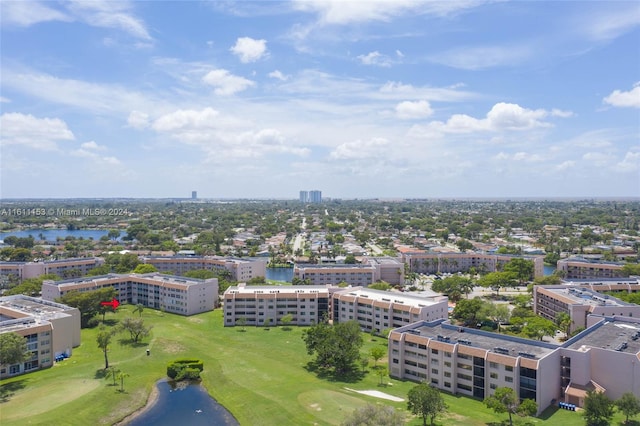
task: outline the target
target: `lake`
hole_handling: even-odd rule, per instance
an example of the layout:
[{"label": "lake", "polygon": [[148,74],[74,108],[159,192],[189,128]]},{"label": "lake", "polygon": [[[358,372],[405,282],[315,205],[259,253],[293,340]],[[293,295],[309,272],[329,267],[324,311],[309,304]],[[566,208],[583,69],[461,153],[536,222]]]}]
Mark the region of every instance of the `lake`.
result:
[{"label": "lake", "polygon": [[290,282],[292,281],[294,269],[292,268],[266,268],[266,273],[265,275],[266,279],[286,282]]},{"label": "lake", "polygon": [[[31,229],[20,231],[0,232],[0,240],[4,240],[7,236],[15,236],[19,238],[25,238],[31,235],[37,240],[41,240],[40,233],[47,242],[54,242],[59,238],[63,239],[69,236],[76,238],[99,240],[103,236],[108,235],[108,230],[78,230],[56,229]],[[121,233],[121,237],[127,234],[123,231]]]},{"label": "lake", "polygon": [[129,423],[128,426],[173,426],[178,425],[201,426],[208,425],[235,426],[239,425],[236,419],[222,406],[211,397],[202,386],[194,384],[178,388],[173,387],[168,381],[164,380],[156,384],[159,392],[158,399],[152,407]]}]

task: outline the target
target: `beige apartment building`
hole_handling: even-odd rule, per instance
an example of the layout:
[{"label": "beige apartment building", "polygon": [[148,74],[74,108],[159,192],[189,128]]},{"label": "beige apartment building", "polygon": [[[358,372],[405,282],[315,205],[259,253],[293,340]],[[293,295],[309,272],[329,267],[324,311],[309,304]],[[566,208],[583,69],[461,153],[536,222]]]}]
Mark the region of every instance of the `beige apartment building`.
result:
[{"label": "beige apartment building", "polygon": [[294,268],[294,277],[303,280],[308,280],[311,285],[337,285],[341,283],[346,283],[352,286],[367,286],[376,282],[376,267],[369,263],[364,264],[296,264]]},{"label": "beige apartment building", "polygon": [[382,291],[359,287],[337,290],[332,296],[332,318],[334,323],[356,320],[364,331],[381,334],[384,330],[395,328],[419,321],[431,321],[448,318],[448,297],[439,295],[431,297],[423,297],[396,292]]},{"label": "beige apartment building", "polygon": [[40,262],[0,262],[0,277],[7,279],[11,277],[19,282],[29,278],[35,278],[44,274],[56,274],[62,278],[75,276],[77,277],[86,275],[88,271],[103,264],[105,259],[94,257],[76,258],[64,259]]},{"label": "beige apartment building", "polygon": [[[601,294],[585,286],[580,286],[573,284],[559,285],[534,286],[533,293],[533,308],[535,313],[554,322],[557,315],[562,312],[566,313],[572,318],[571,331],[587,327],[588,315],[612,316],[616,315],[626,317],[640,318],[640,305],[625,302],[609,295]],[[625,287],[620,284],[615,286]]]},{"label": "beige apartment building", "polygon": [[588,329],[561,345],[456,326],[442,320],[433,322],[418,322],[393,330],[390,335],[388,353],[390,375],[395,378],[426,382],[437,388],[451,393],[483,399],[490,395],[499,387],[511,387],[521,399],[528,398],[536,401],[539,414],[550,405],[562,401],[582,407],[587,389],[599,389],[612,399],[617,399],[625,392],[631,391],[640,396],[640,369],[637,365],[640,354],[640,320],[635,318],[607,318],[591,316],[590,321],[595,323]]},{"label": "beige apartment building", "polygon": [[176,314],[188,316],[213,310],[218,304],[218,280],[214,278],[205,280],[164,275],[157,273],[148,274],[110,274],[102,276],[59,281],[44,280],[42,287],[42,299],[53,301],[71,291],[91,291],[109,287],[115,288],[118,292],[117,298],[120,303],[138,304]]},{"label": "beige apartment building", "polygon": [[280,324],[283,317],[290,314],[292,318],[291,325],[312,325],[321,321],[329,314],[330,294],[340,288],[325,286],[246,286],[242,284],[237,286],[230,286],[225,292],[223,298],[223,304],[224,326],[235,326],[238,320],[242,319],[246,325],[264,326]]},{"label": "beige apartment building", "polygon": [[241,282],[246,282],[253,278],[260,277],[264,277],[266,273],[266,260],[228,258],[217,256],[144,256],[140,258],[142,263],[149,264],[157,268],[159,272],[165,273],[169,273],[180,276],[191,270],[229,271],[231,280]]},{"label": "beige apartment building", "polygon": [[570,257],[572,258],[562,259],[557,262],[557,270],[560,271],[565,279],[586,279],[609,278],[614,278],[623,277],[622,271],[623,263],[597,261],[578,257]]},{"label": "beige apartment building", "polygon": [[409,251],[402,254],[403,262],[407,264],[412,272],[430,274],[467,272],[472,268],[480,272],[495,272],[501,270],[503,265],[515,258],[521,258],[532,261],[534,265],[534,270],[533,277],[543,276],[544,272],[544,256],[520,256],[501,254],[447,252],[415,251]]},{"label": "beige apartment building", "polygon": [[72,356],[72,348],[80,346],[80,310],[62,304],[22,295],[9,296],[0,297],[0,333],[6,333],[15,332],[26,339],[28,349],[31,353],[31,357],[25,362],[12,365],[0,365],[0,379],[34,371],[52,366],[57,356]]}]

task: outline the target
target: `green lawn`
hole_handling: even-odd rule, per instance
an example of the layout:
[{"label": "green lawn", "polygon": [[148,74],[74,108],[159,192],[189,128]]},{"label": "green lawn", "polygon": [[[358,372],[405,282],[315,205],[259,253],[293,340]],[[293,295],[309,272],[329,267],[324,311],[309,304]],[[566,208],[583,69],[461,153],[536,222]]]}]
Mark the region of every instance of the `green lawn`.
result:
[{"label": "green lawn", "polygon": [[[360,394],[356,390],[378,390],[404,399],[414,383],[386,379],[384,387],[379,385],[380,379],[371,366],[363,376],[347,381],[336,381],[320,378],[305,368],[310,360],[301,338],[302,328],[294,327],[287,331],[280,327],[269,329],[247,327],[244,332],[239,328],[223,328],[221,310],[186,318],[147,309],[142,315],[147,324],[153,325],[152,335],[144,340],[143,344],[131,345],[126,334],[115,335],[109,354],[109,362],[130,375],[125,379],[124,394],[103,376],[104,357],[96,342],[97,329],[82,331],[82,345],[74,349],[73,356],[49,369],[5,380],[0,385],[0,421],[1,426],[53,424],[60,425],[114,424],[145,404],[154,383],[165,376],[167,362],[182,357],[199,358],[204,360],[203,384],[212,396],[231,411],[242,425],[338,425],[350,411],[367,403],[384,403],[404,412],[412,425],[420,425],[422,421],[409,415],[404,402],[392,402]],[[468,398],[444,395],[450,411],[437,425],[499,425],[507,417],[489,412],[481,402]],[[559,410],[545,418],[518,419],[518,424],[555,425],[571,426],[585,424],[578,413]],[[132,314],[133,306],[123,306],[117,314],[107,314],[107,322],[113,324],[119,319]],[[385,340],[364,335],[363,353],[367,353],[373,345],[385,345]],[[379,360],[378,365],[384,365],[387,360]],[[152,355],[145,355],[148,347]]]}]

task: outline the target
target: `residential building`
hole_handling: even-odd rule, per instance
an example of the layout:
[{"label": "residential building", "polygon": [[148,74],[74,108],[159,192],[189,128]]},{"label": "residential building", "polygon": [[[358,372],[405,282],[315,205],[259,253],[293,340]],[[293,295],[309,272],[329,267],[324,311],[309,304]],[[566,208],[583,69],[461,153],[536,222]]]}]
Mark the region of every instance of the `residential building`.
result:
[{"label": "residential building", "polygon": [[494,254],[474,252],[469,253],[453,252],[411,251],[404,251],[402,254],[403,261],[407,264],[412,272],[428,274],[468,272],[473,268],[479,272],[493,272],[500,271],[504,265],[514,258],[521,258],[532,261],[534,265],[534,269],[532,278],[544,275],[544,260],[543,256],[522,256],[502,254]]},{"label": "residential building", "polygon": [[235,326],[238,320],[242,318],[246,325],[262,326],[279,324],[284,316],[292,315],[291,325],[311,325],[322,321],[326,315],[329,315],[330,293],[339,289],[326,286],[246,286],[242,284],[237,286],[231,286],[225,292],[223,298],[224,326]]},{"label": "residential building", "polygon": [[215,278],[204,280],[166,275],[155,273],[148,274],[113,274],[60,281],[44,280],[42,287],[42,299],[53,301],[71,291],[92,291],[109,287],[115,288],[118,292],[116,299],[122,303],[138,304],[176,314],[188,316],[213,310],[218,304],[218,280]]},{"label": "residential building", "polygon": [[207,270],[217,272],[228,272],[230,280],[241,282],[246,282],[253,278],[266,276],[266,261],[263,259],[230,258],[217,256],[197,256],[147,256],[139,257],[142,263],[153,265],[160,272],[165,273],[169,273],[180,276],[191,270]]},{"label": "residential building", "polygon": [[305,190],[301,190],[299,193],[299,199],[301,203],[307,203],[310,201],[309,196],[309,192]]},{"label": "residential building", "polygon": [[90,270],[104,264],[104,259],[96,257],[88,257],[86,258],[75,258],[63,259],[39,262],[0,262],[0,278],[9,279],[13,279],[19,282],[29,278],[35,278],[44,274],[55,274],[62,278],[85,276]]},{"label": "residential building", "polygon": [[582,279],[605,278],[614,278],[623,277],[623,273],[622,268],[624,264],[619,262],[607,262],[598,260],[594,260],[580,257],[571,257],[566,259],[562,259],[557,262],[557,270],[560,271],[565,279]]},{"label": "residential building", "polygon": [[554,322],[557,315],[562,312],[567,313],[571,318],[571,331],[587,327],[587,317],[590,315],[611,316],[615,315],[640,318],[640,305],[625,302],[612,296],[601,294],[587,287],[568,284],[563,285],[552,285],[534,286],[533,293],[533,308],[535,313]]},{"label": "residential building", "polygon": [[400,259],[391,257],[372,257],[367,259],[367,262],[375,267],[374,280],[387,282],[391,285],[400,285],[404,284],[404,264]]},{"label": "residential building", "polygon": [[14,332],[26,339],[27,343],[27,349],[31,352],[31,356],[27,361],[12,365],[0,365],[0,379],[38,370],[52,366],[56,357],[62,356],[67,357],[72,356],[72,348],[80,346],[80,310],[62,304],[22,295],[9,296],[0,297],[0,334]]},{"label": "residential building", "polygon": [[322,201],[322,192],[319,190],[313,190],[309,191],[309,202],[312,203],[321,203]]},{"label": "residential building", "polygon": [[294,267],[294,278],[298,278],[302,280],[308,280],[310,285],[337,285],[340,283],[346,283],[352,286],[368,286],[376,281],[376,267],[368,262],[364,264],[296,264]]},{"label": "residential building", "polygon": [[364,331],[381,334],[384,330],[395,328],[419,321],[431,321],[439,319],[448,319],[448,298],[444,296],[423,297],[402,293],[376,290],[360,287],[343,289],[334,293],[332,299],[332,318],[334,323],[356,320]]},{"label": "residential building", "polygon": [[425,381],[438,389],[457,394],[483,399],[491,395],[499,387],[510,387],[516,392],[519,398],[536,400],[539,414],[556,401],[562,401],[582,407],[587,389],[599,389],[612,399],[617,399],[625,392],[631,391],[640,396],[640,369],[637,365],[640,354],[640,319],[616,317],[607,318],[591,316],[588,329],[561,345],[456,326],[442,320],[429,322],[421,321],[398,328],[390,333],[388,351],[390,376],[420,382]]}]

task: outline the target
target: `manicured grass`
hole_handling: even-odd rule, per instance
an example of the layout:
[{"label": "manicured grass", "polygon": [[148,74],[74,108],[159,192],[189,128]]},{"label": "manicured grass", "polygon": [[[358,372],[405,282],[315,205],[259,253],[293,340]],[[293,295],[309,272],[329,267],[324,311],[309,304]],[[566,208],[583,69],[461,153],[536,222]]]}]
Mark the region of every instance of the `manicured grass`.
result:
[{"label": "manicured grass", "polygon": [[[247,327],[245,332],[238,328],[223,328],[221,310],[187,318],[146,309],[142,315],[146,323],[153,326],[152,333],[142,344],[132,345],[125,334],[115,335],[109,353],[109,362],[131,376],[125,378],[124,393],[111,380],[104,377],[104,357],[96,342],[97,329],[82,330],[82,345],[73,351],[73,356],[49,369],[5,380],[0,386],[0,395],[4,396],[4,402],[0,402],[0,422],[3,426],[22,425],[65,425],[114,424],[145,404],[151,390],[157,380],[165,377],[167,362],[184,357],[204,360],[203,384],[212,396],[233,413],[241,424],[245,425],[337,425],[354,409],[369,403],[388,404],[403,412],[411,425],[420,425],[421,421],[406,412],[406,402],[392,402],[346,390],[378,390],[404,399],[415,383],[386,379],[382,387],[372,361],[366,373],[344,380],[323,379],[307,369],[311,357],[307,355],[301,336],[303,328],[291,327],[288,331],[280,327],[270,329]],[[450,412],[437,420],[437,425],[497,425],[506,419],[506,415],[497,415],[487,410],[481,402],[468,398],[444,395]],[[579,413],[560,410],[546,419],[518,419],[518,424],[562,425],[568,426],[585,424]],[[132,314],[133,306],[123,306],[117,314],[107,314],[107,322],[113,325],[118,320]],[[385,340],[365,335],[362,353],[368,353],[373,345],[385,345]],[[380,367],[386,364],[385,359],[377,362]],[[148,347],[152,355],[145,355]]]}]

